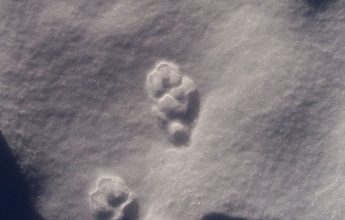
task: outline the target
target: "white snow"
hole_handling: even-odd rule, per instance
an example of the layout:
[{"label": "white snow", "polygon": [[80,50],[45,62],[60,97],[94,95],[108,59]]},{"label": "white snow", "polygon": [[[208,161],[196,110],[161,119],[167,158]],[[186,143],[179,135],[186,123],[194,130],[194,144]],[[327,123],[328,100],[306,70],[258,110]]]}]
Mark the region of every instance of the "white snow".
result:
[{"label": "white snow", "polygon": [[[308,219],[328,219],[341,220],[345,214],[344,156],[345,40],[345,2],[340,0],[260,0],[256,1],[238,0],[186,0],[182,1],[124,0],[67,1],[53,0],[12,1],[4,0],[0,2],[0,127],[1,131],[16,159],[29,185],[38,190],[32,193],[34,209],[45,220],[94,220],[89,197],[97,185],[99,178],[105,176],[117,176],[125,182],[126,188],[135,194],[139,209],[138,220],[211,220],[212,212],[247,219]],[[149,77],[161,61],[173,64],[180,72],[172,77],[168,88],[162,88],[164,82],[157,80],[152,88],[147,85]],[[198,91],[199,105],[192,105],[193,117],[167,116],[167,111],[181,107],[179,102],[182,95],[179,87],[184,87],[184,96]],[[149,91],[158,89],[171,92],[163,105],[164,109],[156,108],[156,116],[151,110],[156,103]],[[179,147],[170,139],[180,132],[190,135],[187,146]],[[165,127],[157,124],[157,116],[169,122]],[[0,198],[0,209],[6,207],[6,199]],[[0,180],[9,178],[4,173]],[[22,207],[17,207],[16,212],[21,212]]]}]

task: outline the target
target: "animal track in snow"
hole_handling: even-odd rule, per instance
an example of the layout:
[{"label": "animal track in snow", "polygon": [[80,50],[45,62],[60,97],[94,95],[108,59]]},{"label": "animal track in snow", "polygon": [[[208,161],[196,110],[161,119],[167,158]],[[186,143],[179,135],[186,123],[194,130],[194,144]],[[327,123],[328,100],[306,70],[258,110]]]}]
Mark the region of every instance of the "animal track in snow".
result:
[{"label": "animal track in snow", "polygon": [[91,193],[90,196],[91,208],[93,212],[95,219],[100,220],[135,220],[136,218],[138,207],[137,203],[134,197],[134,193],[127,188],[123,180],[119,177],[112,178],[108,177],[100,179],[98,183],[97,190]]},{"label": "animal track in snow", "polygon": [[152,109],[153,114],[157,117],[161,125],[167,132],[170,141],[176,145],[180,145],[188,143],[190,134],[198,112],[199,104],[198,92],[194,83],[188,76],[183,75],[178,66],[168,62],[161,62],[156,65],[153,71],[148,74],[146,81],[147,92],[154,102]]}]

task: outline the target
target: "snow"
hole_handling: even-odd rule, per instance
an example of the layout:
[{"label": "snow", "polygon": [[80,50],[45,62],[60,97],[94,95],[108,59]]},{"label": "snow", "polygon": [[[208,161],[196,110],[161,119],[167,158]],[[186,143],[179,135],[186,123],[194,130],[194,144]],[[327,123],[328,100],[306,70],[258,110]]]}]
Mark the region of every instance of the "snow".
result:
[{"label": "snow", "polygon": [[[344,112],[345,2],[341,0],[260,0],[256,1],[238,0],[186,0],[182,1],[126,0],[65,1],[55,0],[9,1],[1,0],[0,5],[0,127],[2,135],[0,149],[0,194],[0,219],[15,220],[23,218],[24,212],[29,220],[94,220],[90,196],[96,188],[100,178],[115,176],[122,179],[124,188],[134,194],[138,205],[138,216],[133,215],[131,220],[152,219],[166,220],[279,219],[343,219],[345,208]],[[147,88],[148,77],[161,61],[175,65],[190,90],[198,92],[192,99],[190,116],[168,116],[160,112],[169,122],[167,126],[161,126],[152,110],[155,103]],[[189,136],[188,144],[182,147],[174,142],[174,135],[181,132]],[[177,95],[168,95],[168,110],[178,105]]]}]

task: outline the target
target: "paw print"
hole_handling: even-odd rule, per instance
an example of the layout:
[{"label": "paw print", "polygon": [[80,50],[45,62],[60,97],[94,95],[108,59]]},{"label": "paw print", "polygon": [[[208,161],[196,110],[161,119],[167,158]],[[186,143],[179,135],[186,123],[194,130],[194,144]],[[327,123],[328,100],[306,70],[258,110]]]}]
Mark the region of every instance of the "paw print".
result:
[{"label": "paw print", "polygon": [[136,215],[137,209],[137,205],[133,194],[126,186],[122,179],[118,177],[113,178],[104,178],[99,181],[97,190],[90,195],[91,205],[94,215],[95,219],[100,220],[120,220],[131,219],[131,215],[132,216]]},{"label": "paw print", "polygon": [[193,126],[198,108],[198,96],[196,87],[193,81],[187,76],[183,75],[178,67],[172,63],[164,62],[160,62],[152,72],[147,75],[146,85],[149,96],[153,99],[154,103],[152,107],[152,112],[158,119],[163,128],[167,131],[170,141],[176,144],[184,144],[188,142],[191,131],[190,131]]}]

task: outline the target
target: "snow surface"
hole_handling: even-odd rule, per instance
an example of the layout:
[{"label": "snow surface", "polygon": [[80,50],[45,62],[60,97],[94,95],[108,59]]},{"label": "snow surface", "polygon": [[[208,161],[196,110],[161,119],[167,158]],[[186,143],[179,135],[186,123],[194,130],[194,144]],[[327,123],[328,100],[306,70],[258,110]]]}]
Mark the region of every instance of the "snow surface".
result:
[{"label": "snow surface", "polygon": [[[90,196],[94,191],[100,178],[111,177],[122,179],[138,203],[138,216],[128,220],[259,220],[326,219],[343,220],[345,215],[345,100],[345,0],[103,0],[0,0],[0,129],[0,220],[94,220]],[[194,84],[199,96],[199,104],[194,106],[196,116],[189,126],[189,145],[179,146],[171,142],[151,111],[152,101],[146,89],[147,76],[160,61],[173,62]],[[171,128],[174,133],[179,126]]]}]

